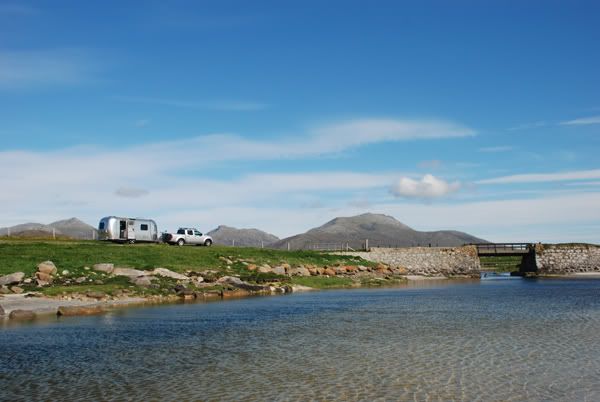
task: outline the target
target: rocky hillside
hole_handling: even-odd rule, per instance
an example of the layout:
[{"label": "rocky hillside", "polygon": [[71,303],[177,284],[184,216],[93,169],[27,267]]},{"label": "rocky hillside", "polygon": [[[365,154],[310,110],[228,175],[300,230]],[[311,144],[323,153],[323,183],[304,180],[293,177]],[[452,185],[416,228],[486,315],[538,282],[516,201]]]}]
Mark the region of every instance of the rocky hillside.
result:
[{"label": "rocky hillside", "polygon": [[0,228],[0,236],[6,236],[10,232],[11,236],[26,238],[33,237],[42,237],[54,234],[58,237],[62,238],[81,239],[92,239],[92,236],[97,237],[97,232],[95,228],[76,218],[69,218],[71,219],[61,220],[49,224],[35,223],[28,223],[16,225],[9,228]]},{"label": "rocky hillside", "polygon": [[257,229],[239,229],[232,227],[222,225],[206,234],[210,235],[213,239],[215,244],[228,245],[255,247],[259,247],[262,245],[266,246],[278,241],[280,239],[273,235]]},{"label": "rocky hillside", "polygon": [[291,248],[296,249],[310,248],[315,245],[336,244],[348,243],[351,248],[361,248],[367,238],[370,246],[397,246],[401,247],[412,246],[458,246],[470,243],[481,243],[487,241],[463,232],[448,230],[428,232],[417,231],[387,215],[367,213],[352,217],[338,217],[319,227],[310,230],[305,233],[286,238],[274,243],[271,247],[282,249],[289,243]]}]

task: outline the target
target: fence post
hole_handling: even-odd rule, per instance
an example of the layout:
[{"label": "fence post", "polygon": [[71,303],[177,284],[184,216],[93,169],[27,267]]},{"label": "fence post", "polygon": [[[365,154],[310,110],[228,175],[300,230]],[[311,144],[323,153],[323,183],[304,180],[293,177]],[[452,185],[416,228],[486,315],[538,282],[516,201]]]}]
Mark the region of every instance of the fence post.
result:
[{"label": "fence post", "polygon": [[52,233],[53,231],[53,239],[55,240],[56,239],[56,235],[54,227]]},{"label": "fence post", "polygon": [[287,246],[287,250],[290,251],[290,244],[288,241]]},{"label": "fence post", "polygon": [[264,241],[261,240],[261,248],[264,248]]},{"label": "fence post", "polygon": [[369,251],[369,241],[367,238],[365,241],[365,251]]}]

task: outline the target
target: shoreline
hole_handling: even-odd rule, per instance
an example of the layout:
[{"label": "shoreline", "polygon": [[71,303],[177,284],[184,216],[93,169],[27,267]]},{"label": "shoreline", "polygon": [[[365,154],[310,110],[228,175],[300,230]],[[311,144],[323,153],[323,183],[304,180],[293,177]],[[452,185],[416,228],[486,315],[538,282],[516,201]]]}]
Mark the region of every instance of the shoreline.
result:
[{"label": "shoreline", "polygon": [[[0,296],[0,306],[5,314],[0,314],[0,324],[33,321],[45,318],[65,316],[80,316],[105,314],[116,309],[168,304],[218,302],[222,301],[255,297],[274,296],[281,296],[289,294],[333,290],[364,289],[390,289],[402,287],[410,287],[411,283],[457,282],[475,279],[464,277],[433,277],[410,275],[403,278],[404,282],[392,282],[378,286],[360,286],[319,288],[300,285],[291,285],[289,291],[284,293],[278,292],[242,292],[238,290],[228,291],[222,291],[218,293],[204,293],[203,296],[197,294],[192,297],[187,297],[183,295],[156,295],[145,297],[125,297],[117,299],[101,300],[91,298],[85,299],[73,299],[65,297],[48,297],[35,292],[30,292],[19,294],[9,294]],[[20,311],[34,314],[15,317],[9,317],[12,311]],[[62,308],[70,309],[68,314],[60,314],[58,310]]]}]

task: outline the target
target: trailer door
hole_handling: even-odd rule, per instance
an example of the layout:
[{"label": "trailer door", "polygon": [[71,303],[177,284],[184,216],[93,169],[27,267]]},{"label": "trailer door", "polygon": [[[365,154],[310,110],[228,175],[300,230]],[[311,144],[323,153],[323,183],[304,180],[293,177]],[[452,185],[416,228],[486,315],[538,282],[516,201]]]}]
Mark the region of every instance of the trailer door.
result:
[{"label": "trailer door", "polygon": [[127,240],[128,236],[127,229],[127,221],[125,220],[120,220],[119,223],[119,239],[126,240]]},{"label": "trailer door", "polygon": [[134,221],[130,220],[127,225],[127,239],[130,240],[134,240],[136,239],[135,232]]}]

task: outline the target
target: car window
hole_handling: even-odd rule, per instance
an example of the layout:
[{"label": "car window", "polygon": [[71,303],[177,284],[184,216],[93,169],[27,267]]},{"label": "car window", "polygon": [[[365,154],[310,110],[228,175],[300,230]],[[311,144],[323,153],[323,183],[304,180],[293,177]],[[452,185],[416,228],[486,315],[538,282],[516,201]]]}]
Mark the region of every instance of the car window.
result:
[{"label": "car window", "polygon": [[192,230],[188,230],[187,233],[189,235],[193,235],[193,231]]},{"label": "car window", "polygon": [[177,232],[177,234],[185,234],[185,230],[181,229],[180,228]]},{"label": "car window", "polygon": [[194,234],[197,236],[202,236],[202,233],[196,230],[195,229]]}]

